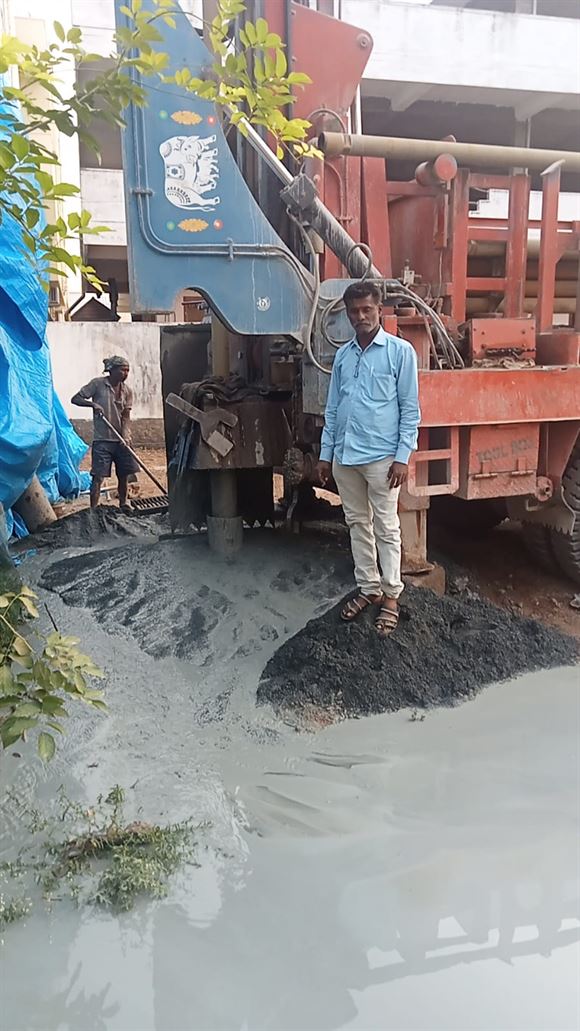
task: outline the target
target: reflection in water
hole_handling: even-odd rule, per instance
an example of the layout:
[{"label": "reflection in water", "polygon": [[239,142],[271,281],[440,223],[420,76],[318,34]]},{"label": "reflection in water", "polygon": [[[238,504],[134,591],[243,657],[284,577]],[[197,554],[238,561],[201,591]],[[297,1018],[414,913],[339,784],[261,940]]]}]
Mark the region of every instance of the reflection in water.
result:
[{"label": "reflection in water", "polygon": [[[23,925],[8,928],[4,935],[1,969],[2,1026],[5,1031],[46,1031],[58,1028],[63,1031],[108,1031],[120,1009],[119,1003],[115,1001],[116,987],[99,974],[94,987],[89,987],[100,964],[99,953],[94,954],[88,963],[82,949],[75,957],[75,942],[81,923],[80,915],[67,907],[67,912],[56,917],[46,916],[32,917]],[[35,944],[35,948],[23,948],[28,933]]]},{"label": "reflection in water", "polygon": [[[85,1031],[107,1031],[111,1020],[119,1010],[118,1004],[108,1002],[108,997],[111,991],[110,984],[91,994],[87,993],[78,983],[81,976],[82,964],[77,964],[66,986],[62,992],[54,994],[53,989],[50,994],[50,1008],[60,1014],[60,1028],[64,1031],[77,1031],[81,1028]],[[42,1002],[39,998],[39,1017],[45,1012]],[[47,1028],[41,1016],[38,1028]]]},{"label": "reflection in water", "polygon": [[[253,1029],[334,1029],[357,1017],[356,994],[370,987],[498,959],[510,963],[540,954],[545,957],[580,940],[579,926],[569,922],[578,912],[578,895],[565,893],[576,877],[574,848],[566,847],[557,853],[565,862],[554,869],[547,853],[539,863],[523,848],[486,857],[473,850],[441,849],[427,836],[418,836],[409,851],[409,842],[398,843],[407,863],[411,850],[415,857],[412,869],[401,870],[385,835],[349,843],[313,846],[293,839],[263,840],[256,844],[241,890],[225,886],[221,909],[212,925],[201,932],[192,922],[196,904],[157,908],[153,921],[153,987],[156,1028]],[[408,1000],[412,1008],[421,1005],[413,990]],[[513,868],[513,879],[505,875],[505,863]],[[493,972],[485,972],[492,990]],[[357,880],[357,861],[363,872]]]}]

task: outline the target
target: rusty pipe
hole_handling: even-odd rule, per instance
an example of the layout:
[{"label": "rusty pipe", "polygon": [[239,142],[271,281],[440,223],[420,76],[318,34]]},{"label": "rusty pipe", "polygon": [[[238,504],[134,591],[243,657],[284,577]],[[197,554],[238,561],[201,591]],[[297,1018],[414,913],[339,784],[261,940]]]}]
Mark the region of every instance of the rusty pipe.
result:
[{"label": "rusty pipe", "polygon": [[[468,245],[468,256],[489,258],[501,256],[505,254],[506,246],[506,241],[487,241],[469,240]],[[539,237],[528,237],[527,246],[527,252],[528,258],[534,259],[538,257],[540,248],[540,241]],[[577,262],[580,256],[580,252],[577,249],[571,248],[563,252],[560,260],[567,262]]]},{"label": "rusty pipe", "polygon": [[[555,281],[554,296],[564,298],[576,298],[577,283],[572,280],[557,280]],[[527,298],[537,298],[539,291],[539,282],[536,280],[526,280],[524,295]],[[474,290],[470,288],[468,282],[468,294],[473,295],[486,296],[495,292],[488,288]],[[503,285],[498,285],[497,293],[502,294],[505,289]]]},{"label": "rusty pipe", "polygon": [[[505,302],[502,300],[499,305],[493,304],[488,297],[477,296],[467,296],[466,301],[466,308],[467,316],[470,317],[493,312],[503,313]],[[576,298],[555,297],[554,301],[553,314],[561,314],[574,315],[576,312]],[[535,314],[537,306],[537,298],[531,297],[525,297],[523,305],[523,310],[525,314]]]},{"label": "rusty pipe", "polygon": [[418,162],[432,161],[443,154],[451,154],[463,167],[502,168],[522,167],[542,172],[555,162],[563,161],[565,172],[580,172],[580,153],[532,148],[464,143],[446,141],[374,136],[370,135],[353,135],[345,133],[322,132],[318,139],[318,145],[327,158],[345,155],[406,159]]},{"label": "rusty pipe", "polygon": [[444,153],[431,162],[423,162],[416,167],[415,172],[415,180],[421,185],[425,186],[442,185],[450,182],[455,178],[458,168],[457,162],[453,156],[446,153]]},{"label": "rusty pipe", "polygon": [[[564,280],[556,279],[554,291],[554,296],[564,298],[576,298],[577,283],[572,280]],[[537,280],[526,280],[525,287],[525,297],[533,298],[538,296],[539,290],[539,284]]]}]

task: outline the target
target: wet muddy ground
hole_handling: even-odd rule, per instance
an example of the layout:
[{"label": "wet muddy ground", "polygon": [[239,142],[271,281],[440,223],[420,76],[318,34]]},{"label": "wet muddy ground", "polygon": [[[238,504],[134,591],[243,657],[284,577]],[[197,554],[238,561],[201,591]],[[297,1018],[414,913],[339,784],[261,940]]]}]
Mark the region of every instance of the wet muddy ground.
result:
[{"label": "wet muddy ground", "polygon": [[[430,520],[429,534],[430,548],[435,559],[446,564],[453,563],[462,568],[462,576],[468,571],[474,587],[481,595],[507,611],[537,619],[580,639],[580,613],[569,606],[570,602],[578,592],[578,587],[557,570],[547,572],[539,567],[526,550],[519,525],[507,521],[488,533],[473,535],[451,532]],[[161,482],[166,483],[166,457],[164,449],[139,449],[140,456]],[[138,472],[138,490],[141,497],[156,495],[160,492],[143,472]],[[63,507],[67,513],[88,507],[88,497],[86,496]],[[107,504],[116,505],[116,482],[113,477],[105,484],[109,489]],[[275,477],[275,497],[280,497],[283,491],[282,477]],[[321,492],[326,499],[336,502],[336,496]],[[83,467],[90,468],[90,460],[88,456]]]},{"label": "wet muddy ground", "polygon": [[[380,639],[373,628],[374,610],[349,625],[339,619],[340,606],[329,609],[327,598],[343,593],[349,583],[350,560],[346,550],[322,535],[304,535],[298,540],[279,531],[249,532],[243,553],[234,563],[211,562],[206,577],[207,543],[204,534],[176,539],[122,543],[140,525],[151,534],[165,525],[159,518],[135,519],[103,508],[66,519],[43,535],[44,542],[69,541],[76,525],[79,541],[100,541],[116,533],[117,547],[55,560],[41,578],[42,587],[56,593],[67,605],[89,609],[110,633],[130,635],[151,657],[193,660],[208,672],[221,661],[240,662],[259,652],[268,641],[272,655],[261,675],[257,699],[290,709],[309,705],[338,714],[363,715],[406,707],[450,704],[470,697],[489,684],[526,672],[574,662],[578,656],[578,642],[542,624],[502,610],[468,591],[440,598],[429,590],[409,587],[402,597],[399,629],[387,640]],[[302,596],[318,588],[321,595],[320,613],[295,636],[289,636],[292,624],[287,615],[302,614]]]},{"label": "wet muddy ground", "polygon": [[[239,562],[224,565],[209,554],[204,535],[175,541],[105,535],[96,547],[65,553],[43,549],[27,563],[27,579],[41,581],[40,591],[61,631],[80,635],[84,647],[107,671],[108,716],[75,711],[55,762],[43,768],[28,745],[1,762],[2,787],[42,806],[63,782],[69,794],[86,802],[119,782],[129,795],[128,815],[171,822],[189,817],[206,822],[198,856],[202,866],[179,873],[165,901],[143,903],[122,918],[59,904],[7,929],[3,939],[3,1024],[10,1031],[176,1031],[371,1029],[570,1031],[577,1026],[580,921],[578,875],[578,668],[567,666],[491,687],[461,706],[428,711],[423,722],[411,720],[409,710],[317,728],[314,720],[284,722],[269,705],[255,706],[259,678],[278,648],[339,601],[351,585],[349,556],[325,538],[284,538],[283,551],[275,532],[254,532]],[[25,832],[9,807],[3,807],[0,855],[9,856]]]}]

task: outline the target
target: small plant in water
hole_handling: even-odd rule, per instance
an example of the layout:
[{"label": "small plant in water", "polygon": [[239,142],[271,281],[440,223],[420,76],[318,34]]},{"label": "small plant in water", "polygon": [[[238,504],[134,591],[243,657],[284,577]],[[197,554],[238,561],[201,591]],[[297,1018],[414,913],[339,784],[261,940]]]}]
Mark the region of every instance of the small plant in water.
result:
[{"label": "small plant in water", "polygon": [[0,930],[3,930],[6,926],[19,920],[25,916],[32,909],[32,903],[31,899],[24,896],[19,896],[8,899],[0,892]]},{"label": "small plant in water", "polygon": [[[37,811],[23,806],[13,795],[9,798],[27,822],[27,829],[37,837],[15,860],[1,864],[0,873],[6,882],[23,881],[40,886],[45,899],[51,901],[68,897],[76,902],[101,905],[116,911],[129,911],[140,897],[161,898],[167,894],[170,877],[185,863],[194,865],[194,827],[189,821],[163,826],[142,821],[127,822],[124,813],[124,792],[117,784],[106,797],[100,795],[95,806],[87,807],[69,799],[61,789],[53,819],[42,818]],[[18,899],[12,899],[0,913],[0,917],[7,924],[30,910],[30,905],[18,913]],[[62,833],[63,824],[67,833]]]}]

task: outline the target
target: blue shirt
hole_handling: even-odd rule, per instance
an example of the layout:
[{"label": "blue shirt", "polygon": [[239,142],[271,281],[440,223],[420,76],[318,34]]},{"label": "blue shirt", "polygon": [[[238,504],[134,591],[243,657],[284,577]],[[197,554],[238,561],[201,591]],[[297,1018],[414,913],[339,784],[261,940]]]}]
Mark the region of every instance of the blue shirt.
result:
[{"label": "blue shirt", "polygon": [[420,417],[416,353],[410,343],[379,328],[374,340],[363,350],[355,339],[339,348],[334,361],[325,414],[325,425],[321,439],[320,460],[327,461],[335,460],[342,465],[362,465],[393,456],[395,461],[408,464],[411,453],[416,449]]}]

